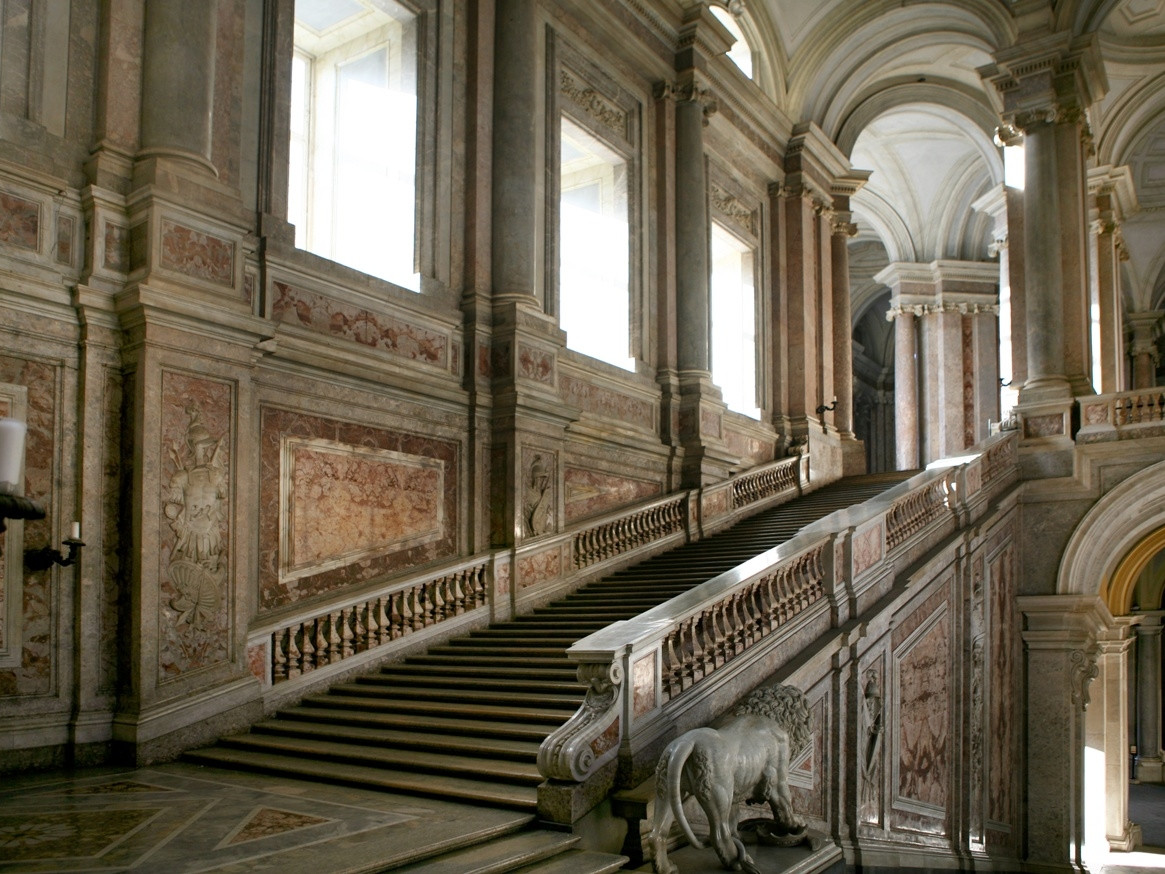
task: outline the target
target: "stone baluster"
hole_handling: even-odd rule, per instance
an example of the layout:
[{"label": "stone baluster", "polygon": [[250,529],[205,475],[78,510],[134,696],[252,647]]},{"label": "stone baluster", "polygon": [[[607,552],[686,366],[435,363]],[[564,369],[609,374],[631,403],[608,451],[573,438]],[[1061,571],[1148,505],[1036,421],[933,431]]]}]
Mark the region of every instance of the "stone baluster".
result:
[{"label": "stone baluster", "polygon": [[1133,388],[1138,390],[1156,386],[1156,370],[1160,357],[1156,342],[1157,337],[1161,331],[1163,312],[1159,310],[1129,313],[1127,319],[1131,334],[1130,353],[1132,358]]}]

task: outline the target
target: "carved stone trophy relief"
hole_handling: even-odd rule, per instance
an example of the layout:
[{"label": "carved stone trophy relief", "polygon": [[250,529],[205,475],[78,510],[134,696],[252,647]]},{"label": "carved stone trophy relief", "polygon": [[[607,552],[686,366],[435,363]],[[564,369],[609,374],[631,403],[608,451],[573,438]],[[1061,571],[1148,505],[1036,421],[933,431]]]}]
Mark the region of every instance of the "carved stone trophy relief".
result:
[{"label": "carved stone trophy relief", "polygon": [[523,477],[523,528],[526,537],[534,537],[550,533],[554,530],[555,520],[555,459],[552,453],[536,452],[527,454]]},{"label": "carved stone trophy relief", "polygon": [[859,758],[861,788],[860,789],[859,815],[860,821],[879,826],[882,820],[882,743],[884,731],[884,715],[883,711],[884,697],[880,663],[865,672],[862,683],[861,708],[859,718],[860,743]]},{"label": "carved stone trophy relief", "polygon": [[169,603],[178,614],[176,624],[188,623],[196,631],[211,629],[216,623],[225,583],[223,524],[226,520],[227,476],[222,459],[222,437],[212,435],[203,422],[202,411],[194,404],[185,407],[189,420],[183,444],[173,443],[167,448],[177,471],[171,478],[164,498],[164,512],[176,538],[166,573],[179,593]]}]

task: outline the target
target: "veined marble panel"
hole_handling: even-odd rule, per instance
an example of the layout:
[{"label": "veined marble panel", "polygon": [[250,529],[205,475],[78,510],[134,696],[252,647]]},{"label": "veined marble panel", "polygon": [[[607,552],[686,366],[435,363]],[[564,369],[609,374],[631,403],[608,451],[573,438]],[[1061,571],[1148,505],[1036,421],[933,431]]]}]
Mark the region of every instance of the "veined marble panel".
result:
[{"label": "veined marble panel", "polygon": [[661,493],[662,487],[660,483],[574,467],[567,467],[564,473],[565,499],[565,515],[568,524],[657,496]]},{"label": "veined marble panel", "polygon": [[949,582],[941,585],[894,633],[895,708],[894,805],[897,823],[913,830],[945,834],[952,768],[949,734],[951,723],[950,661],[951,657],[951,622],[948,604]]},{"label": "veined marble panel", "polygon": [[734,429],[730,427],[725,427],[723,436],[727,447],[731,453],[759,464],[772,460],[774,452],[773,441],[758,438],[754,436]]},{"label": "veined marble panel", "polygon": [[280,526],[284,536],[280,552],[280,583],[284,583],[374,555],[401,550],[439,540],[444,533],[445,466],[440,460],[388,450],[343,444],[328,440],[285,437],[282,444]]},{"label": "veined marble panel", "polygon": [[824,759],[828,726],[827,707],[827,695],[823,695],[809,705],[810,717],[810,742],[790,763],[789,774],[789,787],[795,810],[807,816],[822,820],[826,819],[826,764]]},{"label": "veined marble panel", "polygon": [[384,313],[377,313],[330,299],[320,294],[276,281],[273,285],[275,297],[271,315],[275,321],[299,325],[308,329],[446,370],[450,369],[450,337],[412,324]]},{"label": "veined marble panel", "polygon": [[[374,577],[453,556],[456,547],[459,446],[455,441],[344,421],[268,406],[261,411],[259,558],[260,609],[268,610],[366,581]],[[286,473],[290,458],[284,450],[292,441],[305,448],[297,463],[308,464],[292,491],[299,489],[300,507],[289,515],[285,484],[292,484]],[[337,530],[352,522],[352,500],[362,509],[354,527],[375,526],[370,532]],[[400,519],[371,518],[396,514],[401,510]],[[327,541],[331,535],[339,537],[340,547]],[[439,531],[431,528],[434,519],[440,519]],[[345,495],[326,494],[336,488]],[[324,514],[334,511],[332,520]]]},{"label": "veined marble panel", "polygon": [[[25,495],[40,500],[54,493],[53,485],[56,474],[58,424],[56,418],[61,370],[53,364],[0,355],[0,383],[27,388],[27,430],[24,473]],[[34,571],[23,569],[22,603],[16,605],[21,618],[22,640],[19,654],[14,653],[13,665],[0,668],[0,698],[30,695],[44,696],[53,692],[55,681],[54,663],[56,646],[52,608],[55,599],[52,570]],[[5,544],[5,556],[15,554],[23,566],[23,550],[26,545],[38,545],[50,542],[52,530],[50,519],[24,521],[24,536],[18,547],[10,551]]]},{"label": "veined marble panel", "polygon": [[162,220],[160,263],[163,267],[191,277],[229,288],[234,287],[234,245],[228,240],[182,225],[170,220]]},{"label": "veined marble panel", "polygon": [[989,670],[990,676],[987,756],[988,760],[987,813],[989,828],[992,823],[1012,827],[1015,817],[1015,807],[1013,794],[1014,774],[1011,764],[1013,757],[1013,731],[1015,723],[1015,696],[1011,693],[1015,686],[1015,659],[1016,619],[1014,611],[1015,565],[1015,548],[1011,541],[988,561],[989,613],[992,633]]},{"label": "veined marble panel", "polygon": [[20,197],[7,192],[0,191],[0,242],[23,249],[37,251],[39,243],[40,215],[40,204],[35,201]]},{"label": "veined marble panel", "polygon": [[565,374],[559,377],[560,392],[565,402],[586,412],[626,422],[647,429],[655,430],[656,424],[656,417],[654,405],[644,400]]},{"label": "veined marble panel", "polygon": [[[0,561],[0,667],[19,667],[22,653],[23,624],[22,620],[23,584],[23,520],[7,520],[7,529],[2,536],[3,557]],[[13,384],[1,384],[0,389],[0,417],[10,417],[24,422],[27,418],[27,390],[25,386]]]}]

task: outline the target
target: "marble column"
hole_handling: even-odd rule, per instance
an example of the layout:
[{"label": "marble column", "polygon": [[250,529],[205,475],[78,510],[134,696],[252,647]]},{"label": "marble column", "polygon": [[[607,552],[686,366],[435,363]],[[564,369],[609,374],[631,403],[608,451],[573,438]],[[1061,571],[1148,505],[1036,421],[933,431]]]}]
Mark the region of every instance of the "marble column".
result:
[{"label": "marble column", "polygon": [[1098,323],[1096,327],[1098,348],[1095,352],[1099,372],[1096,376],[1096,387],[1100,393],[1120,392],[1124,386],[1124,370],[1123,315],[1121,297],[1121,262],[1126,255],[1120,229],[1121,218],[1135,207],[1135,191],[1130,170],[1126,167],[1117,168],[1106,166],[1090,170],[1088,179],[1091,203],[1090,250],[1092,254],[1091,296]]},{"label": "marble column", "polygon": [[1026,713],[1039,716],[1026,721],[1025,820],[1025,863],[1041,870],[1084,871],[1086,808],[1085,775],[1086,711],[1092,696],[1091,686],[1098,674],[1096,637],[1112,620],[1099,596],[1052,595],[1019,597],[1016,602],[1024,617],[1023,637],[1026,681],[1024,706]]},{"label": "marble column", "polygon": [[[1010,243],[1008,188],[1004,185],[999,185],[973,203],[972,207],[990,217],[993,223],[992,242],[989,247],[989,254],[998,258],[999,267],[998,302],[999,309],[996,329],[998,342],[998,371],[999,419],[1007,419],[1016,400],[1015,353],[1015,341],[1018,337],[1022,348],[1024,333],[1015,333],[1013,320],[1016,309],[1012,291],[1012,263]],[[1017,301],[1022,304],[1021,296]]]},{"label": "marble column", "polygon": [[854,433],[854,379],[852,307],[848,250],[848,242],[857,232],[850,209],[850,198],[863,186],[870,176],[870,171],[854,171],[833,185],[833,212],[831,218],[831,266],[833,317],[832,321],[834,361],[833,367],[834,395],[838,401],[832,416],[842,444],[843,475],[865,473],[865,454]]},{"label": "marble column", "polygon": [[710,276],[708,238],[708,213],[703,134],[707,113],[714,109],[715,104],[708,88],[692,75],[677,91],[675,127],[676,131],[676,232],[677,360],[680,371],[710,375]]},{"label": "marble column", "polygon": [[[995,62],[979,71],[996,88],[1004,104],[1003,116],[1012,135],[1022,132],[1025,157],[1025,186],[1023,194],[1027,374],[1018,396],[1024,440],[1060,440],[1065,450],[1070,437],[1075,396],[1092,393],[1088,277],[1086,268],[1085,143],[1088,138],[1085,109],[1103,97],[1107,87],[1095,36],[1075,37],[1068,32],[1050,33],[1051,15],[1032,15],[1025,19],[1016,44],[995,54]],[[1067,459],[1054,459],[1062,468]]]},{"label": "marble column", "polygon": [[919,407],[916,317],[913,311],[899,305],[891,307],[890,314],[894,321],[895,351],[894,393],[896,465],[898,470],[911,470],[920,467],[919,444]]},{"label": "marble column", "polygon": [[492,280],[494,299],[527,300],[532,297],[541,302],[544,298],[542,286],[545,215],[545,88],[542,82],[542,57],[536,0],[498,0],[496,8],[494,67],[492,174]]},{"label": "marble column", "polygon": [[1162,612],[1155,612],[1143,614],[1142,622],[1137,627],[1137,666],[1137,751],[1135,777],[1144,782],[1160,783],[1165,781],[1165,764],[1163,760],[1161,724],[1162,690]]},{"label": "marble column", "polygon": [[1160,356],[1155,340],[1161,332],[1162,318],[1165,314],[1161,311],[1129,313],[1126,319],[1131,336],[1129,350],[1132,361],[1132,389],[1143,389],[1156,387],[1156,371]]},{"label": "marble column", "polygon": [[213,171],[211,156],[215,71],[215,48],[217,21],[217,0],[193,3],[186,0],[151,0],[145,7],[142,84],[141,155],[163,155],[188,159]]}]

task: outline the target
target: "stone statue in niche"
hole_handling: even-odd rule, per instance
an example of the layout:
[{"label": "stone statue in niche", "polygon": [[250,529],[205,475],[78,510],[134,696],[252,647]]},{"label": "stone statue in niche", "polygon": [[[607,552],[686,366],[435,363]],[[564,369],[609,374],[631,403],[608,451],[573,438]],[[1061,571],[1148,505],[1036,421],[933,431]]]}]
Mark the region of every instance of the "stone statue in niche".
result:
[{"label": "stone statue in niche", "polygon": [[[690,845],[700,849],[706,844],[696,836],[684,812],[683,803],[694,797],[708,818],[709,840],[724,868],[762,874],[742,842],[739,831],[755,829],[761,842],[789,846],[808,839],[805,823],[792,807],[788,782],[789,763],[810,741],[810,713],[804,693],[790,686],[778,685],[755,690],[719,728],[698,728],[685,733],[668,745],[658,762],[656,776],[655,823],[649,839],[656,874],[677,874],[678,869],[667,857],[667,844],[673,821],[678,822]],[[739,824],[738,804],[768,804],[774,818],[750,818]]]},{"label": "stone statue in niche", "polygon": [[883,734],[883,697],[880,685],[880,678],[876,670],[872,669],[867,672],[863,693],[862,720],[864,735],[860,763],[862,771],[862,784],[861,791],[863,820],[870,822],[877,822],[880,805],[880,751]]},{"label": "stone statue in niche", "polygon": [[167,573],[180,594],[170,601],[170,606],[179,612],[177,623],[187,622],[197,630],[212,626],[218,611],[221,587],[224,581],[222,524],[226,517],[227,478],[221,459],[221,438],[213,437],[202,421],[201,410],[191,405],[186,411],[189,418],[184,445],[172,444],[168,449],[177,471],[171,479],[165,498],[164,511],[176,538]]},{"label": "stone statue in niche", "polygon": [[527,474],[524,498],[524,514],[527,536],[537,536],[551,532],[552,527],[553,511],[552,503],[553,493],[550,474],[547,464],[542,454],[538,453],[534,455]]}]

